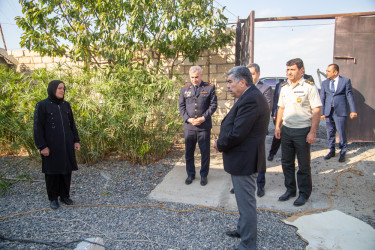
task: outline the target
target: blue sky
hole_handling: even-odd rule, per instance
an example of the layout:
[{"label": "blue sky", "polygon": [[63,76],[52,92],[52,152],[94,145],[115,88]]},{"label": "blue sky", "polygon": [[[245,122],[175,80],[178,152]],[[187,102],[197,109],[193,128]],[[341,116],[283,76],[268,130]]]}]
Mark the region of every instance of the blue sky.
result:
[{"label": "blue sky", "polygon": [[[259,64],[261,68],[261,76],[284,76],[286,67],[285,64],[290,58],[301,57],[305,63],[306,73],[312,74],[316,82],[318,82],[316,71],[318,68],[324,72],[328,64],[332,63],[333,59],[334,27],[334,20],[300,21],[260,22],[255,23],[255,46],[254,50],[255,62]],[[375,0],[303,0],[298,1],[294,0],[283,1],[279,0],[265,0],[261,1],[245,0],[214,0],[214,4],[219,7],[226,6],[226,11],[223,13],[229,18],[229,22],[235,23],[238,17],[245,20],[254,9],[256,18],[265,17],[278,17],[312,15],[348,13],[375,11]],[[14,17],[22,14],[21,8],[17,0],[0,0],[0,22],[4,31],[5,39],[8,50],[20,49],[19,41],[22,31],[17,27]],[[1,39],[0,47],[4,47]]]},{"label": "blue sky", "polygon": [[[326,20],[300,21],[255,22],[255,32],[254,61],[260,65],[261,69],[261,77],[270,76],[285,76],[286,70],[285,63],[290,59],[297,57],[302,58],[305,65],[306,73],[313,75],[316,83],[319,82],[316,72],[318,68],[325,73],[327,65],[333,62],[334,30],[334,19],[328,19]],[[375,0],[330,0],[326,1],[318,0],[290,0],[286,1],[268,0],[259,1],[231,0],[213,0],[217,6],[227,6],[227,11],[224,12],[231,22],[236,22],[237,18],[246,19],[249,15],[252,9],[255,11],[255,18],[268,17],[279,17],[332,14],[364,12],[375,11]],[[322,76],[322,80],[326,79]]]}]

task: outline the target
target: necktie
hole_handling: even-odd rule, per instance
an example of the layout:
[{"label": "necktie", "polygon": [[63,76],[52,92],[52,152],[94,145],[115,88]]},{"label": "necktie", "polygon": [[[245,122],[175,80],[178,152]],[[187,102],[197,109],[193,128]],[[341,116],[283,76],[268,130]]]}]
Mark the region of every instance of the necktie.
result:
[{"label": "necktie", "polygon": [[[334,80],[331,80],[330,91],[331,89],[332,94],[334,94],[335,93]],[[332,97],[332,101],[331,106],[334,107],[334,100]]]},{"label": "necktie", "polygon": [[336,93],[335,92],[334,80],[331,80],[331,82],[330,89],[332,93]]}]

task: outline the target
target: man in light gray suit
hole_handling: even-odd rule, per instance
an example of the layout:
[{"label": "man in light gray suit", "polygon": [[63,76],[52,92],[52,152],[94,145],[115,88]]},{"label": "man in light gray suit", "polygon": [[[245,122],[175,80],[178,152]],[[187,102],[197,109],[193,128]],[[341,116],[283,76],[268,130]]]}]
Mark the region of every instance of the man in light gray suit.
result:
[{"label": "man in light gray suit", "polygon": [[[260,75],[260,68],[258,64],[254,63],[252,63],[247,66],[251,72],[254,84],[260,91],[262,94],[266,99],[266,100],[270,111],[271,109],[272,94],[272,90],[271,86],[265,84],[261,81],[259,81]],[[264,166],[264,171],[260,171],[258,174],[257,179],[257,196],[260,197],[264,196],[265,192],[265,180],[266,166]],[[270,112],[268,112],[267,114],[269,118],[270,116]],[[267,135],[268,133],[268,128],[267,130]]]},{"label": "man in light gray suit", "polygon": [[257,172],[264,170],[266,160],[265,147],[265,138],[269,120],[269,109],[266,100],[259,90],[252,83],[252,77],[249,69],[243,66],[238,66],[231,69],[227,74],[227,87],[232,96],[238,99],[221,123],[219,138],[215,141],[214,148],[223,154],[224,170],[230,174],[235,192],[236,200],[240,216],[238,221],[236,230],[225,232],[229,237],[241,237],[241,242],[237,249],[243,250],[246,249],[256,249],[257,231],[257,219],[255,189],[255,176]]}]

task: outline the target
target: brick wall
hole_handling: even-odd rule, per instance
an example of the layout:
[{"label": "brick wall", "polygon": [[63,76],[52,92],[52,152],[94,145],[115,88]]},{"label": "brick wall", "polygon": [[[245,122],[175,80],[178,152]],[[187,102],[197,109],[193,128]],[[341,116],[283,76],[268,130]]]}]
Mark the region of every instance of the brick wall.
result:
[{"label": "brick wall", "polygon": [[[189,70],[191,66],[198,65],[202,67],[204,76],[203,75],[203,80],[211,83],[215,85],[218,99],[218,108],[213,117],[213,125],[212,134],[217,135],[219,132],[221,121],[233,105],[233,98],[228,94],[226,84],[226,74],[231,68],[235,66],[235,48],[234,43],[223,48],[213,51],[207,51],[203,52],[197,62],[193,64],[186,59],[182,63],[175,67],[174,72],[182,75],[184,82],[189,82]],[[58,66],[60,64],[70,66],[83,66],[83,62],[74,63],[68,57],[55,57],[41,56],[36,52],[25,50],[12,50],[7,53],[17,59],[18,62],[17,71],[31,71],[40,68],[44,68],[51,69]]]}]

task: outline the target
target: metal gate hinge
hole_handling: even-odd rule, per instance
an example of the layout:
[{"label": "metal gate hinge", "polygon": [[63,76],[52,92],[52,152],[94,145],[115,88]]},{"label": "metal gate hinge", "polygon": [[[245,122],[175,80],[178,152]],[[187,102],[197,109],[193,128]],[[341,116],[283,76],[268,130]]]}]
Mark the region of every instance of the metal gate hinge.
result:
[{"label": "metal gate hinge", "polygon": [[347,56],[334,56],[335,59],[350,59],[354,61],[354,64],[356,64],[356,58],[355,57]]}]

